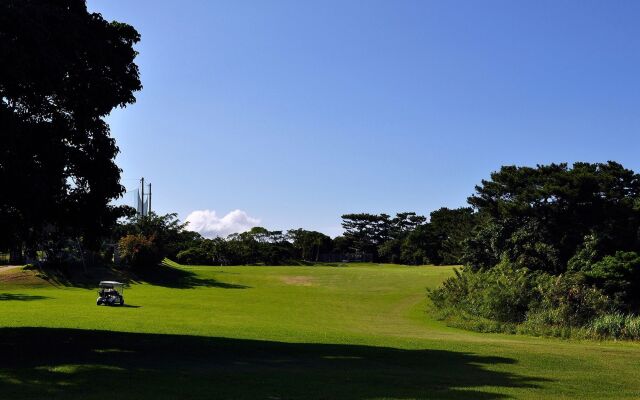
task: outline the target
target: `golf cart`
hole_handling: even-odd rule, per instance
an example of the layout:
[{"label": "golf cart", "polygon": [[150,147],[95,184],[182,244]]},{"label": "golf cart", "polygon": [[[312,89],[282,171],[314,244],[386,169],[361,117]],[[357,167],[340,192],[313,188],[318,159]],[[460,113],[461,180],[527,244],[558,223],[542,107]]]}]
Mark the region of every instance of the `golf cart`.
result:
[{"label": "golf cart", "polygon": [[112,306],[117,305],[121,306],[124,305],[123,290],[124,292],[124,284],[119,282],[111,281],[101,281],[99,284],[99,289],[98,294],[97,305],[107,305]]}]

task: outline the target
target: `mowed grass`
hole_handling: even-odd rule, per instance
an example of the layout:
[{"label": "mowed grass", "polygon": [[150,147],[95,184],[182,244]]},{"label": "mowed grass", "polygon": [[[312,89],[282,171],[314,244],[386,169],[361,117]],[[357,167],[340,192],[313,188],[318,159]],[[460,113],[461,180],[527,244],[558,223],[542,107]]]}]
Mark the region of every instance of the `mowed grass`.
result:
[{"label": "mowed grass", "polygon": [[95,289],[51,285],[35,277],[33,271],[0,271],[0,398],[129,399],[170,399],[185,398],[281,399],[304,398],[327,399],[421,399],[584,398],[603,399],[640,398],[640,345],[636,343],[579,341],[474,333],[447,327],[426,315],[426,288],[436,286],[453,273],[451,267],[413,267],[364,264],[344,266],[282,267],[176,267],[180,280],[158,279],[155,284],[138,282],[125,290],[126,307],[97,307]]}]

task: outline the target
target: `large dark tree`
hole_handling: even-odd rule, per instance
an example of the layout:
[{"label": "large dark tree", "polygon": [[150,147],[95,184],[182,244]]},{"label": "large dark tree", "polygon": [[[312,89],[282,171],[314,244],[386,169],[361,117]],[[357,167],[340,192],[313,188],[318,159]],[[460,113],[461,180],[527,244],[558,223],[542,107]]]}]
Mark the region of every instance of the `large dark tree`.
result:
[{"label": "large dark tree", "polygon": [[571,169],[567,164],[541,165],[535,168],[508,166],[492,174],[490,180],[483,180],[481,185],[476,187],[477,193],[469,198],[469,203],[478,210],[483,222],[476,230],[476,234],[468,243],[467,261],[474,267],[491,267],[500,259],[505,258],[519,266],[556,273],[564,272],[573,256],[588,244],[599,257],[613,254],[617,251],[640,251],[640,175],[614,162],[603,163],[574,163]]},{"label": "large dark tree", "polygon": [[118,211],[107,204],[124,192],[119,182],[120,170],[114,161],[118,148],[104,119],[115,107],[123,107],[136,101],[132,93],[141,89],[138,68],[134,62],[137,53],[132,46],[141,38],[134,28],[123,23],[106,21],[98,13],[88,13],[84,0],[0,0],[0,154],[0,247],[20,248],[24,243],[29,249],[60,237],[72,237],[90,247],[97,247],[99,237],[114,226]]}]

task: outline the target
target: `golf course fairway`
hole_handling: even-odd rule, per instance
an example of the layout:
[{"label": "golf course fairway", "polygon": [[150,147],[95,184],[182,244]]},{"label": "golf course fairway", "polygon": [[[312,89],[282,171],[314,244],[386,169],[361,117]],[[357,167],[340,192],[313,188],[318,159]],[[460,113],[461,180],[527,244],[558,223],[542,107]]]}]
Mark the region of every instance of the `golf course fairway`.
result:
[{"label": "golf course fairway", "polygon": [[517,335],[482,334],[448,327],[426,314],[426,289],[435,287],[452,274],[453,267],[415,267],[368,264],[339,264],[332,266],[170,267],[178,278],[133,282],[124,290],[125,307],[95,306],[97,282],[83,287],[53,284],[37,277],[34,271],[0,268],[0,399],[291,399],[636,399],[640,398],[640,343],[565,340]]}]

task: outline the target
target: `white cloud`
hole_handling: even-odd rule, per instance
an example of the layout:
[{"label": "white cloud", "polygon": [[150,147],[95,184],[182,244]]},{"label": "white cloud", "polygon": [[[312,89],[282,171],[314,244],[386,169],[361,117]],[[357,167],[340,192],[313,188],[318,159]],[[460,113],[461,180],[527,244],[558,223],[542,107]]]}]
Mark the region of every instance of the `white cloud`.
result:
[{"label": "white cloud", "polygon": [[218,237],[225,237],[230,234],[242,232],[246,231],[259,224],[261,220],[250,217],[247,213],[241,210],[236,210],[232,211],[220,218],[214,210],[197,210],[190,213],[185,219],[188,224],[187,229],[197,232],[204,236],[209,238]]}]

